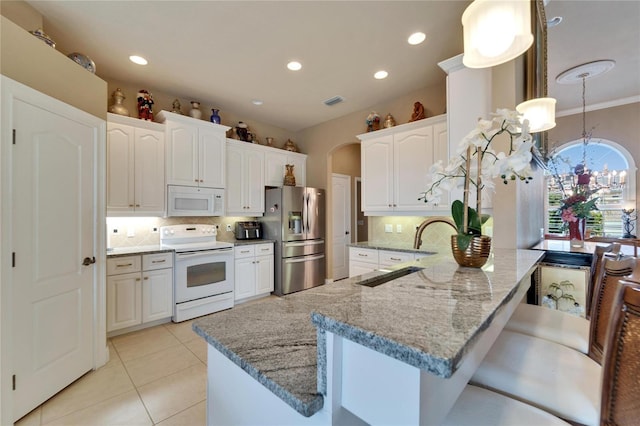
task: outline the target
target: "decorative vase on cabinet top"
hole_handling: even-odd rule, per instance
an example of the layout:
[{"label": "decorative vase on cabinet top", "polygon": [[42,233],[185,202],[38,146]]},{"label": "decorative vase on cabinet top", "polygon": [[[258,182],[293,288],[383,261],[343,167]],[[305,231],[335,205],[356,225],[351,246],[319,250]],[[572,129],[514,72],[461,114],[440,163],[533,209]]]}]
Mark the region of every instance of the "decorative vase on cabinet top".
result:
[{"label": "decorative vase on cabinet top", "polygon": [[219,114],[219,109],[212,109],[212,114],[210,117],[210,121],[213,123],[217,124],[221,124],[221,118]]},{"label": "decorative vase on cabinet top", "polygon": [[109,108],[109,112],[116,114],[125,116],[129,116],[129,112],[127,108],[123,106],[123,101],[126,97],[119,87],[112,94],[114,101],[113,105]]},{"label": "decorative vase on cabinet top", "polygon": [[68,55],[69,58],[80,65],[91,73],[95,74],[96,70],[96,66],[94,61],[87,56],[81,53],[73,52]]},{"label": "decorative vase on cabinet top", "polygon": [[199,109],[200,103],[197,101],[191,101],[191,105],[192,107],[189,113],[190,116],[197,119],[201,119],[202,115],[202,111]]}]

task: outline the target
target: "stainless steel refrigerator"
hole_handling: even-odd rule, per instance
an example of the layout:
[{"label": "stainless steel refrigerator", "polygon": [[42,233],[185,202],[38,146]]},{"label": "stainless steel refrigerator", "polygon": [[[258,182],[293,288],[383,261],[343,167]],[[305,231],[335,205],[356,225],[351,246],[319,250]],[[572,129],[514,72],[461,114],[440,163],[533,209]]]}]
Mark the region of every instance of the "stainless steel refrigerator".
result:
[{"label": "stainless steel refrigerator", "polygon": [[326,276],[325,267],[326,263],[325,254],[325,193],[323,189],[284,186],[286,187],[266,189],[265,198],[265,213],[262,221],[264,238],[276,240],[275,247],[275,293],[280,296],[324,284]]}]

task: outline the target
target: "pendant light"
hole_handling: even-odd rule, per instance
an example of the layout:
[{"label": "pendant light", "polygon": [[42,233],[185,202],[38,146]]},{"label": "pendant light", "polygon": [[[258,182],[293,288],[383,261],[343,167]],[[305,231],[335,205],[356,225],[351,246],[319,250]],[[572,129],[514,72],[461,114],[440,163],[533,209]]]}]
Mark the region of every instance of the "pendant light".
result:
[{"label": "pendant light", "polygon": [[463,64],[469,68],[487,68],[507,62],[527,51],[532,44],[534,39],[531,29],[531,0],[475,0],[465,11],[462,16],[464,47]]},{"label": "pendant light", "polygon": [[556,126],[555,117],[555,110],[556,100],[553,98],[536,98],[531,100],[523,102],[516,107],[516,110],[523,115],[523,119],[529,120],[529,132],[534,133],[546,131]]}]

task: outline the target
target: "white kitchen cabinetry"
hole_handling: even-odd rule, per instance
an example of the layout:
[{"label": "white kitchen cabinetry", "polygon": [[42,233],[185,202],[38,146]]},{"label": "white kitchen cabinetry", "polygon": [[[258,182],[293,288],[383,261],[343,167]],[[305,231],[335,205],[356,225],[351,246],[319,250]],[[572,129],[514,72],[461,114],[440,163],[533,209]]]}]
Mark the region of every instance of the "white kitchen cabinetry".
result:
[{"label": "white kitchen cabinetry", "polygon": [[349,247],[349,277],[360,275],[383,268],[420,259],[429,254],[387,250],[371,248]]},{"label": "white kitchen cabinetry", "polygon": [[429,169],[433,163],[439,160],[448,161],[448,153],[447,136],[445,116],[439,116],[360,135],[361,142],[362,208],[366,215],[403,214],[418,214],[440,209],[427,205],[418,199],[427,188]]},{"label": "white kitchen cabinetry", "polygon": [[251,298],[257,296],[267,295],[274,290],[274,268],[273,243],[264,243],[260,244],[244,244],[235,247],[235,288],[234,295],[235,301]]},{"label": "white kitchen cabinetry", "polygon": [[173,311],[173,253],[168,252],[127,256],[107,259],[107,333],[155,321],[171,318]]},{"label": "white kitchen cabinetry", "polygon": [[294,165],[294,175],[296,179],[296,186],[302,187],[306,186],[306,162],[307,156],[303,154],[269,148],[265,153],[265,185],[272,187],[282,187],[285,173],[285,165],[290,164]]},{"label": "white kitchen cabinetry", "polygon": [[351,247],[349,249],[349,277],[351,277],[375,271],[379,266],[378,249],[371,249]]},{"label": "white kitchen cabinetry", "polygon": [[201,187],[224,188],[226,175],[225,170],[226,132],[229,127],[161,110],[157,115],[158,120],[165,123],[166,147],[166,184],[171,185],[177,185]]},{"label": "white kitchen cabinetry", "polygon": [[163,216],[165,211],[165,185],[164,181],[165,159],[164,126],[159,124],[108,113],[107,130],[107,211],[110,216],[126,215]]},{"label": "white kitchen cabinetry", "polygon": [[233,140],[228,140],[226,153],[227,163],[226,214],[241,216],[260,216],[264,214],[264,154],[262,150],[256,149],[250,144]]}]

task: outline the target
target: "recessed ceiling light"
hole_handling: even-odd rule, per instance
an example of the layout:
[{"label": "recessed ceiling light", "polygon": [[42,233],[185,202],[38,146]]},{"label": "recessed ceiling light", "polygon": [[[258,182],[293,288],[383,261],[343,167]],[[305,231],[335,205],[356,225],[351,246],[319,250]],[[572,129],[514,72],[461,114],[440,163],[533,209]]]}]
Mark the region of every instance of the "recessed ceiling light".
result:
[{"label": "recessed ceiling light", "polygon": [[300,62],[294,61],[292,61],[287,64],[287,67],[289,70],[296,71],[300,70],[302,68],[302,64]]},{"label": "recessed ceiling light", "polygon": [[131,61],[139,65],[147,65],[148,61],[144,58],[140,56],[132,55],[129,57],[130,61]]},{"label": "recessed ceiling light", "polygon": [[407,40],[409,44],[413,45],[417,45],[421,43],[426,39],[426,35],[424,33],[420,32],[415,32],[409,36],[408,40]]},{"label": "recessed ceiling light", "polygon": [[253,104],[258,106],[263,104],[263,101],[258,99],[253,99],[252,102]]},{"label": "recessed ceiling light", "polygon": [[387,77],[388,76],[388,72],[383,70],[379,70],[381,71],[377,71],[374,75],[374,78],[377,79],[383,79]]}]

